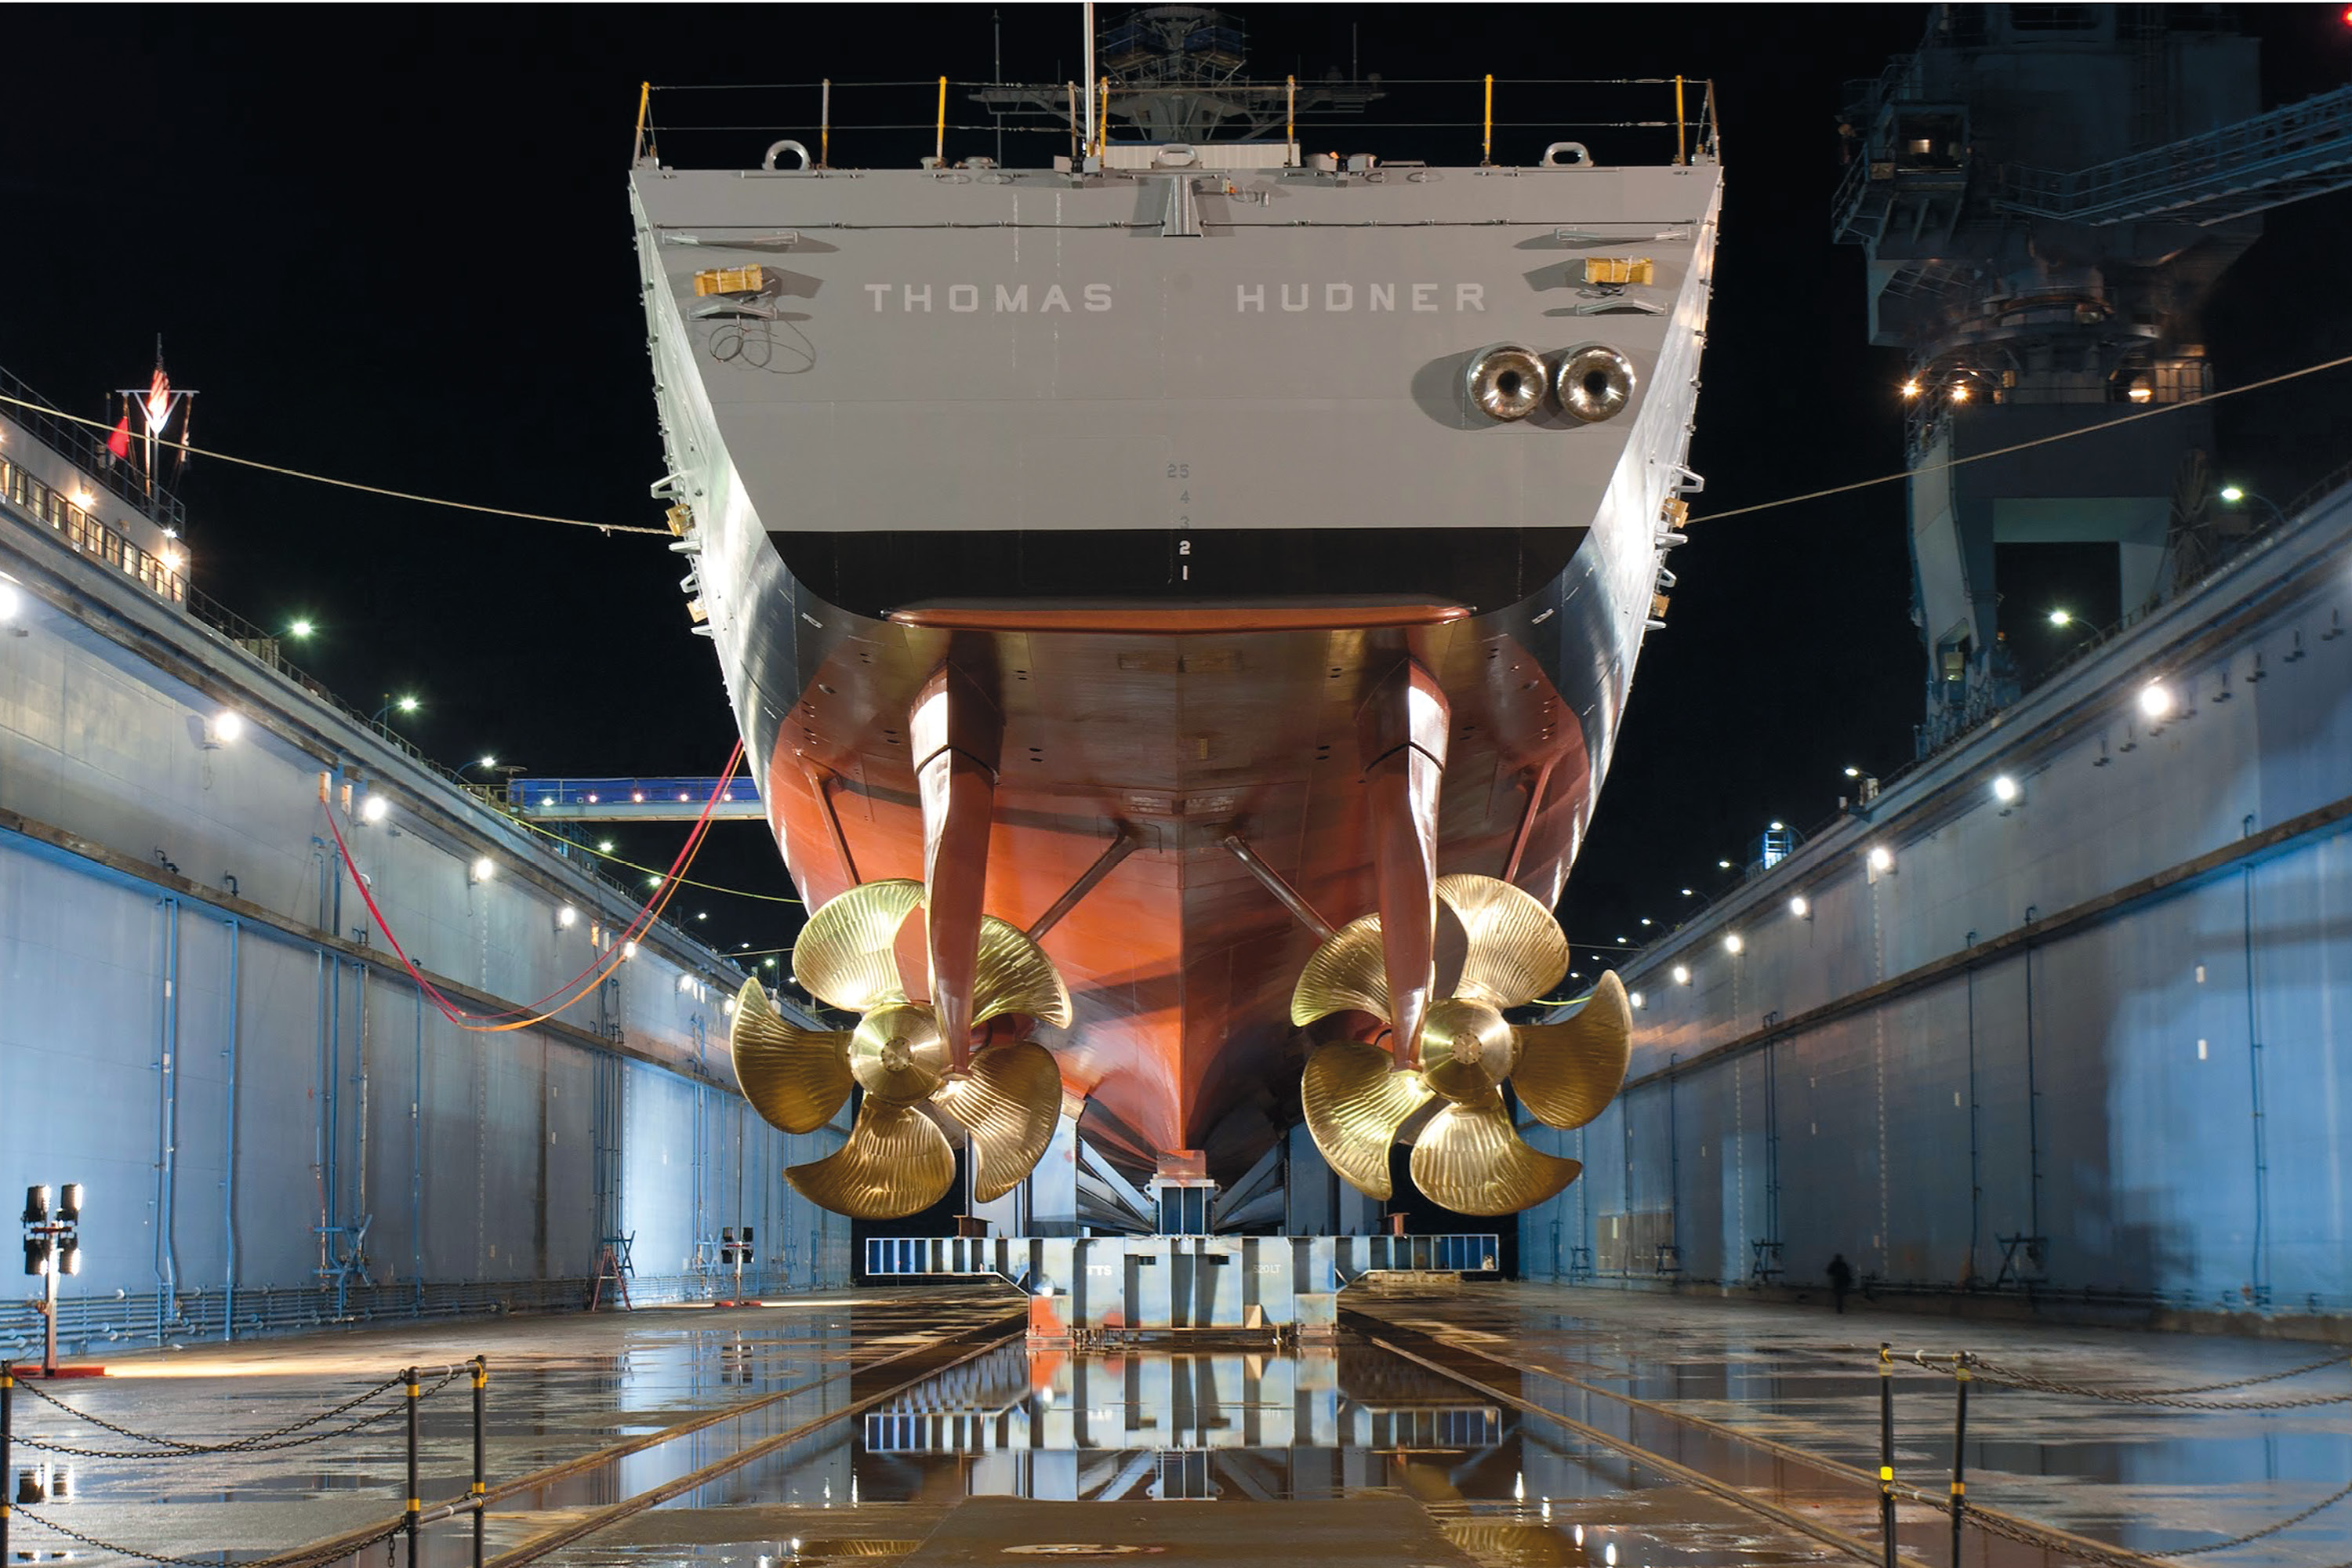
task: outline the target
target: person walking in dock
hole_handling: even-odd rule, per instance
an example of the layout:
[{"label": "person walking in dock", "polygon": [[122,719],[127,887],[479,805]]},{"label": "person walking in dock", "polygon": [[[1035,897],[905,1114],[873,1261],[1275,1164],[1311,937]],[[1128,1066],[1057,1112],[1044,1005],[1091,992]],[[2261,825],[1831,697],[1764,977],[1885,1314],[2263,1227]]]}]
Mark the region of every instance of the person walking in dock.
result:
[{"label": "person walking in dock", "polygon": [[1825,1270],[1830,1282],[1836,1311],[1842,1315],[1844,1310],[1844,1300],[1853,1282],[1853,1269],[1842,1253],[1834,1254]]}]

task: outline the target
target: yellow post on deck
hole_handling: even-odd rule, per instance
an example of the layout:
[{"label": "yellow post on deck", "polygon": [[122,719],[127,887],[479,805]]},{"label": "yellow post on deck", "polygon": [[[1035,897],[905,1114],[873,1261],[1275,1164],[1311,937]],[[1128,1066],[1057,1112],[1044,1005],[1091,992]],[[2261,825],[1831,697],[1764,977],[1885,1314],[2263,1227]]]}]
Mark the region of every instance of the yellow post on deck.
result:
[{"label": "yellow post on deck", "polygon": [[820,167],[829,167],[830,79],[823,79],[821,85],[820,134],[820,149],[817,162]]},{"label": "yellow post on deck", "polygon": [[1097,119],[1095,155],[1098,157],[1103,156],[1108,139],[1108,106],[1111,84],[1107,75],[1100,79],[1099,90],[1099,111]]},{"label": "yellow post on deck", "polygon": [[944,139],[949,79],[943,74],[938,80],[937,135],[935,144],[935,163],[944,167]]},{"label": "yellow post on deck", "polygon": [[646,124],[649,110],[650,82],[641,82],[640,104],[636,119],[632,163],[642,160],[644,153]]},{"label": "yellow post on deck", "polygon": [[1675,163],[1678,166],[1685,164],[1685,124],[1684,77],[1678,74],[1675,79],[1676,127],[1677,133]]},{"label": "yellow post on deck", "polygon": [[1485,95],[1482,135],[1482,166],[1491,166],[1494,76],[1490,73],[1484,78]]},{"label": "yellow post on deck", "polygon": [[1286,166],[1295,166],[1297,162],[1296,102],[1296,76],[1286,78]]}]

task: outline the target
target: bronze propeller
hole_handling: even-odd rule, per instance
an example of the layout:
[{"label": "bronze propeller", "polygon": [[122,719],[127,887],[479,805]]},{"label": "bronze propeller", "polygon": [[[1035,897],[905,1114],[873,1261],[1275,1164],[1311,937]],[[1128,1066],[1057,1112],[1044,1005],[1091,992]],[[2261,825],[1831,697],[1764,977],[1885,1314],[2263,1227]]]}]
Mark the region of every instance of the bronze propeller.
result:
[{"label": "bronze propeller", "polygon": [[[1446,1101],[1415,1139],[1410,1163],[1413,1178],[1426,1196],[1460,1214],[1499,1215],[1517,1211],[1557,1194],[1579,1175],[1581,1164],[1535,1151],[1516,1131],[1498,1087],[1508,1079],[1529,1111],[1553,1128],[1573,1129],[1597,1117],[1620,1088],[1629,1061],[1631,1017],[1622,984],[1607,972],[1581,1010],[1563,1024],[1512,1026],[1503,1012],[1538,998],[1566,971],[1569,949],[1557,923],[1538,901],[1507,882],[1477,875],[1438,878],[1435,994],[1405,1069],[1398,1070],[1387,1047],[1348,1040],[1321,1045],[1308,1058],[1301,1091],[1307,1126],[1328,1162],[1350,1184],[1377,1199],[1391,1196],[1388,1150],[1409,1118],[1435,1098]],[[1377,914],[1358,919],[1326,941],[1311,956],[1293,996],[1292,1022],[1300,1026],[1338,1013],[1364,1012],[1388,1026],[1392,1017]]]},{"label": "bronze propeller", "polygon": [[[765,1120],[789,1132],[809,1132],[829,1121],[857,1085],[866,1091],[845,1144],[830,1157],[788,1169],[787,1181],[821,1206],[862,1219],[887,1219],[917,1212],[942,1197],[954,1180],[954,1153],[940,1118],[967,1133],[973,1158],[973,1197],[986,1203],[1010,1191],[1034,1167],[1053,1136],[1061,1104],[1061,1076],[1052,1054],[1030,1038],[986,1046],[971,1057],[968,1074],[950,1075],[950,1049],[929,1003],[911,1000],[895,953],[899,929],[924,900],[920,882],[885,879],[854,888],[816,910],[794,948],[793,977],[807,992],[832,1006],[861,1015],[849,1030],[803,1030],[782,1017],[756,980],[745,984],[734,1017],[730,1042],[742,1092]],[[1066,1026],[1071,1016],[1067,990],[1049,958],[1017,927],[983,916],[972,1012],[975,1026],[1009,1015]]]}]

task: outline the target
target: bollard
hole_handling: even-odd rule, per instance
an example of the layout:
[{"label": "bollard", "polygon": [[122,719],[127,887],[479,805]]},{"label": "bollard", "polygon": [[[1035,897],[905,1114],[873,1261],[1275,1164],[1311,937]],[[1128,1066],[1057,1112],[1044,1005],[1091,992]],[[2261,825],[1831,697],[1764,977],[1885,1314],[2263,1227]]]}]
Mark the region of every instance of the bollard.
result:
[{"label": "bollard", "polygon": [[418,1534],[420,1511],[418,1408],[421,1394],[417,1369],[412,1366],[402,1373],[406,1396],[406,1469],[407,1482],[405,1524],[410,1568],[415,1568],[418,1561]]},{"label": "bollard", "polygon": [[474,1360],[473,1386],[473,1472],[470,1494],[473,1510],[473,1568],[484,1568],[487,1500],[485,1446],[485,1417],[487,1371],[486,1358],[478,1354]]},{"label": "bollard", "polygon": [[1881,1463],[1879,1472],[1880,1506],[1885,1568],[1897,1568],[1897,1550],[1895,1535],[1895,1503],[1894,1489],[1894,1432],[1892,1394],[1893,1363],[1890,1342],[1882,1342],[1879,1351],[1881,1426]]},{"label": "bollard", "polygon": [[1968,1352],[1955,1352],[1953,1358],[1956,1386],[1956,1416],[1953,1449],[1951,1492],[1951,1568],[1960,1568],[1962,1550],[1962,1531],[1965,1504],[1964,1452],[1969,1386],[1970,1380]]},{"label": "bollard", "polygon": [[13,1360],[0,1360],[0,1564],[9,1562],[8,1548],[10,1493],[14,1364]]}]

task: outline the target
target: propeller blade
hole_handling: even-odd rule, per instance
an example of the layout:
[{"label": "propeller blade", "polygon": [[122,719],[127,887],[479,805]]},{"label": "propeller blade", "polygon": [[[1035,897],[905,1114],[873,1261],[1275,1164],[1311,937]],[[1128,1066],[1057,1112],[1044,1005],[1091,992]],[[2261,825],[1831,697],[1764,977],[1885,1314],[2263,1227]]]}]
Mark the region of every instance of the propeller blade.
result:
[{"label": "propeller blade", "polygon": [[1318,946],[1309,959],[1294,993],[1290,1016],[1293,1026],[1303,1026],[1336,1012],[1353,1009],[1369,1013],[1386,1022],[1391,1021],[1391,1010],[1377,913],[1353,921]]},{"label": "propeller blade", "polygon": [[1496,1215],[1515,1213],[1557,1194],[1580,1174],[1581,1163],[1544,1154],[1526,1143],[1517,1134],[1498,1094],[1468,1105],[1446,1104],[1423,1128],[1410,1157],[1412,1177],[1423,1194],[1445,1208],[1465,1215]]},{"label": "propeller blade", "polygon": [[1510,1080],[1520,1100],[1534,1115],[1549,1125],[1565,1131],[1587,1124],[1601,1113],[1619,1091],[1630,1064],[1631,1011],[1624,986],[1614,971],[1605,972],[1585,1005],[1571,1018],[1560,1024],[1517,1027],[1520,1053]]},{"label": "propeller blade", "polygon": [[730,1052],[741,1093],[765,1121],[789,1133],[808,1133],[830,1121],[847,1098],[855,1081],[847,1058],[849,1031],[804,1031],[781,1016],[757,979],[751,979],[740,994],[730,1034]]},{"label": "propeller blade", "polygon": [[1569,964],[1570,948],[1556,921],[1541,902],[1511,883],[1484,876],[1461,874],[1440,877],[1436,888],[1441,900],[1461,922],[1467,942],[1461,975],[1450,992],[1444,991],[1441,973],[1441,993],[1501,1008],[1519,1006],[1541,995],[1565,973]]},{"label": "propeller blade", "polygon": [[893,1219],[918,1212],[937,1202],[954,1183],[954,1152],[941,1131],[921,1111],[869,1098],[864,1102],[845,1147],[825,1159],[788,1168],[785,1178],[796,1190],[825,1209],[866,1220]]},{"label": "propeller blade", "polygon": [[1351,1042],[1337,1042],[1318,1047],[1308,1058],[1302,1083],[1302,1103],[1310,1133],[1328,1163],[1356,1189],[1381,1200],[1391,1196],[1388,1151],[1403,1121],[1432,1097],[1418,1073],[1394,1070],[1387,1050]]},{"label": "propeller blade", "polygon": [[1024,1040],[988,1047],[972,1058],[969,1077],[943,1084],[931,1102],[969,1131],[973,1161],[972,1196],[976,1202],[988,1203],[1013,1190],[1038,1163],[1055,1131],[1063,1099],[1059,1068],[1051,1053],[1034,1041]]},{"label": "propeller blade", "polygon": [[1073,1018],[1068,990],[1054,963],[1024,931],[995,917],[983,915],[976,972],[972,1023],[975,1026],[1001,1015],[1021,1015],[1059,1027],[1068,1027]]},{"label": "propeller blade", "polygon": [[860,1014],[885,1001],[907,999],[894,952],[898,932],[908,915],[923,902],[922,884],[910,879],[889,879],[860,884],[827,902],[814,914],[794,945],[793,973],[800,985],[829,1005]]}]

